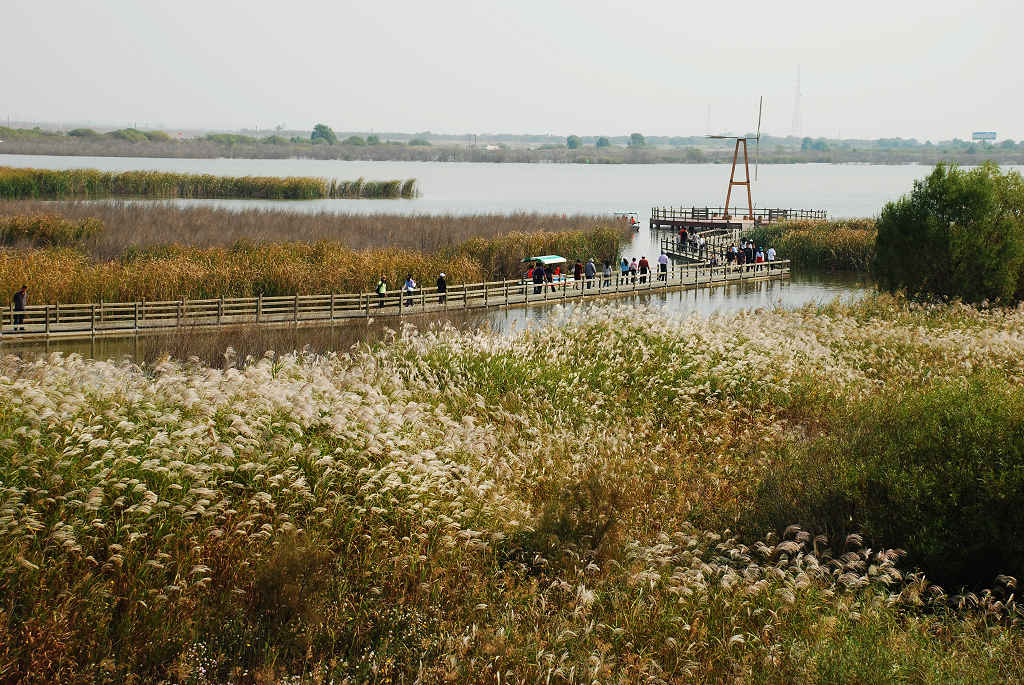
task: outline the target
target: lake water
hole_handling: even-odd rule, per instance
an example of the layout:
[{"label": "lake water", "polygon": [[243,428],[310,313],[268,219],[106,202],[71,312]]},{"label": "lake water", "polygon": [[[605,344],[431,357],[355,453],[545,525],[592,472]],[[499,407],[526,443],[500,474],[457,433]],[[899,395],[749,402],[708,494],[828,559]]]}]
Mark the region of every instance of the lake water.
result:
[{"label": "lake water", "polygon": [[[406,200],[229,201],[217,200],[188,201],[183,204],[210,204],[229,207],[271,207],[299,211],[366,212],[453,214],[528,212],[604,214],[619,211],[638,211],[644,223],[653,206],[722,206],[731,167],[723,164],[625,164],[617,165],[440,163],[436,162],[356,162],[329,160],[191,159],[0,155],[0,165],[54,169],[69,168],[95,168],[114,171],[152,170],[223,175],[300,176],[377,180],[417,178],[422,197]],[[826,209],[832,217],[860,217],[877,215],[884,203],[909,191],[913,181],[926,175],[932,167],[917,165],[798,164],[794,165],[762,165],[752,191],[755,207]]]}]

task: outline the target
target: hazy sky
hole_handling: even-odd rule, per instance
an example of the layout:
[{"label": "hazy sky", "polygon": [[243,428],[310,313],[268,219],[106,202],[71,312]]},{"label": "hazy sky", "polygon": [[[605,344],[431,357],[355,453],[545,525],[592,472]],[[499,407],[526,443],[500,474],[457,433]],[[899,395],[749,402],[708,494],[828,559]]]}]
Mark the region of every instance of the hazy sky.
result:
[{"label": "hazy sky", "polygon": [[796,72],[801,66],[801,133],[809,136],[967,138],[975,130],[995,130],[1001,138],[1024,138],[1020,35],[1024,22],[1024,3],[1017,1],[868,0],[855,3],[805,2],[560,1],[546,0],[405,2],[182,0],[3,0],[0,18],[0,117],[33,120],[225,128],[285,126],[304,130],[321,120],[340,130],[539,133],[697,135],[706,133],[709,104],[713,130],[743,132],[755,128],[759,94],[767,100],[763,131],[780,136],[792,133]]}]

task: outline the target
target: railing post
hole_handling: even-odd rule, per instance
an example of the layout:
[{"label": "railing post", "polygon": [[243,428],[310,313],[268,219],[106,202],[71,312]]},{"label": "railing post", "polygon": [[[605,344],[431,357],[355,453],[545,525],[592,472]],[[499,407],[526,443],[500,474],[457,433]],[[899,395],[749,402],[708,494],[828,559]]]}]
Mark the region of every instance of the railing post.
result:
[{"label": "railing post", "polygon": [[504,304],[507,309],[509,302],[509,285],[506,280],[504,288]]},{"label": "railing post", "polygon": [[50,306],[46,304],[45,311],[45,324],[44,329],[47,336],[50,332]]},{"label": "railing post", "polygon": [[218,325],[221,325],[223,321],[224,305],[224,299],[223,295],[219,297],[218,308],[217,321]]},{"label": "railing post", "polygon": [[257,298],[256,321],[257,324],[261,321],[262,311],[262,300],[263,298],[261,293],[259,293]]},{"label": "railing post", "polygon": [[90,332],[95,335],[96,325],[96,303],[91,303]]},{"label": "railing post", "polygon": [[182,325],[182,321],[184,316],[184,297],[177,303],[177,326],[179,329]]},{"label": "railing post", "polygon": [[463,295],[464,309],[469,309],[468,300],[468,290],[467,285],[465,282],[463,285]]},{"label": "railing post", "polygon": [[139,329],[139,308],[140,310],[139,302],[136,301],[134,304],[134,330],[137,332]]},{"label": "railing post", "polygon": [[[335,317],[335,294],[332,290],[330,302],[330,319],[333,321]],[[360,293],[359,298],[359,306],[362,302],[362,296]]]},{"label": "railing post", "polygon": [[293,302],[293,323],[298,323],[299,305],[299,294],[295,294]]},{"label": "railing post", "polygon": [[402,291],[399,291],[399,314],[401,318],[403,312],[404,302],[406,293]]}]

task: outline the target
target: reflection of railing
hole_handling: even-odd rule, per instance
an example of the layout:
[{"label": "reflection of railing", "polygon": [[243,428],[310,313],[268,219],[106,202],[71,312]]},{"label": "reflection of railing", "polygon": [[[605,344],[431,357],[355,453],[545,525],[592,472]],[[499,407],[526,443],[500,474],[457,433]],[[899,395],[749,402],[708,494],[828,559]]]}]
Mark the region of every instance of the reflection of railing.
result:
[{"label": "reflection of railing", "polygon": [[655,263],[649,273],[623,276],[618,268],[611,276],[597,275],[590,279],[539,284],[515,280],[452,286],[443,294],[435,288],[418,289],[413,292],[365,293],[141,302],[32,305],[19,312],[10,307],[0,310],[0,332],[5,337],[90,337],[100,335],[121,335],[172,330],[187,327],[212,327],[250,324],[285,325],[480,308],[564,302],[587,297],[626,294],[662,288],[692,287],[716,283],[789,275],[789,261],[780,261],[760,274],[703,265],[669,265],[663,273]]},{"label": "reflection of railing", "polygon": [[753,216],[747,216],[746,210],[734,208],[731,212],[721,207],[653,207],[651,211],[651,222],[697,221],[723,220],[728,217],[735,219],[749,218],[759,223],[769,223],[785,220],[825,220],[827,216],[827,210],[760,208],[754,209]]}]

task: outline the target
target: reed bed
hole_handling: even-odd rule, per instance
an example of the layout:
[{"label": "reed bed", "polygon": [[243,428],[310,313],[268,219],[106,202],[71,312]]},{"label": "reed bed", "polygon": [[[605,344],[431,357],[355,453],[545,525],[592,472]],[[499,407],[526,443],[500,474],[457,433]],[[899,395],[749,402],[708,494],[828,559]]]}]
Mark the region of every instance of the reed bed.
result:
[{"label": "reed bed", "polygon": [[809,221],[789,221],[760,227],[754,231],[752,238],[758,246],[774,246],[780,258],[792,259],[796,266],[801,267],[848,271],[869,271],[875,255],[875,240],[877,233],[873,219],[845,219],[821,222]]},{"label": "reed bed", "polygon": [[371,291],[381,274],[387,275],[392,288],[400,287],[408,273],[424,285],[431,285],[441,271],[446,273],[451,284],[518,277],[522,271],[521,258],[554,252],[572,259],[614,259],[630,231],[617,226],[601,228],[599,217],[567,217],[536,215],[445,217],[368,216],[251,211],[241,212],[130,204],[64,203],[56,207],[66,218],[52,216],[42,219],[20,214],[4,217],[3,211],[39,209],[48,203],[0,203],[0,225],[23,226],[16,244],[61,245],[72,243],[74,247],[0,250],[0,283],[30,284],[32,301],[56,303],[111,301],[171,300],[183,298],[236,297]]},{"label": "reed bed", "polygon": [[24,214],[6,215],[0,214],[0,245],[11,246],[69,246],[81,244],[99,236],[103,229],[103,222],[91,216],[77,219],[68,219],[58,215],[38,214]]},{"label": "reed bed", "polygon": [[491,239],[504,234],[541,232],[550,233],[591,231],[596,227],[607,226],[618,229],[622,241],[629,238],[628,230],[606,216],[537,214],[533,213],[458,215],[339,214],[330,212],[311,213],[262,209],[229,210],[212,207],[180,207],[170,203],[115,201],[105,202],[81,202],[0,201],[0,216],[47,214],[62,216],[70,221],[99,220],[104,228],[79,244],[79,248],[96,259],[118,258],[128,251],[172,243],[200,247],[229,247],[239,242],[334,241],[353,249],[392,247],[429,252],[451,249],[475,238]]},{"label": "reed bed", "polygon": [[126,197],[159,198],[262,199],[375,198],[380,199],[416,197],[416,180],[368,181],[361,179],[351,181],[306,177],[235,177],[150,171],[107,172],[94,169],[51,170],[28,168],[0,167],[0,199],[39,199]]},{"label": "reed bed", "polygon": [[[162,358],[151,365],[56,355],[33,362],[0,357],[0,589],[5,597],[0,666],[6,680],[253,682],[498,682],[736,682],[1016,682],[1024,678],[1024,634],[1011,580],[1004,577],[974,594],[939,588],[907,564],[897,541],[822,537],[798,526],[738,538],[732,531],[787,448],[806,444],[841,407],[933,382],[958,383],[967,362],[1019,387],[1024,374],[1024,311],[924,306],[882,296],[862,304],[673,319],[654,309],[598,305],[512,336],[443,328],[394,332],[379,342],[325,355],[281,350],[240,360],[227,348],[220,368]],[[908,433],[905,440],[926,446],[923,435]],[[969,558],[972,538],[957,553]]]},{"label": "reed bed", "polygon": [[266,296],[342,292],[371,292],[381,274],[387,275],[391,288],[400,287],[409,273],[417,280],[431,285],[439,272],[446,272],[451,283],[482,282],[484,274],[478,263],[467,257],[430,254],[391,248],[357,251],[329,243],[282,243],[239,247],[233,249],[169,247],[135,255],[128,259],[96,262],[71,249],[48,249],[0,252],[0,282],[29,284],[32,302],[62,303],[112,301],[147,301],[201,298]]}]

